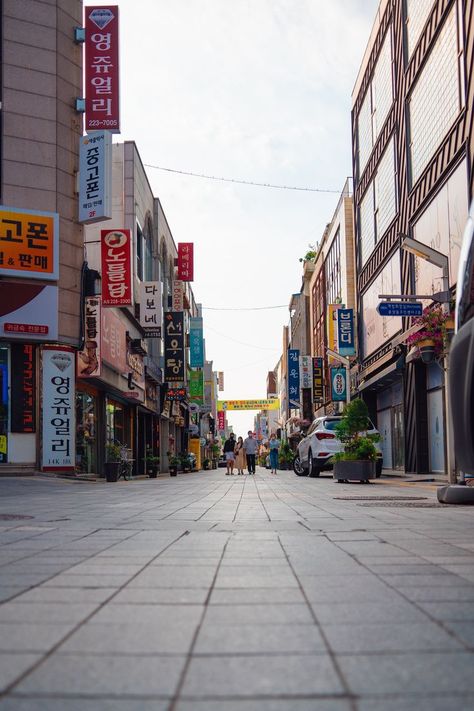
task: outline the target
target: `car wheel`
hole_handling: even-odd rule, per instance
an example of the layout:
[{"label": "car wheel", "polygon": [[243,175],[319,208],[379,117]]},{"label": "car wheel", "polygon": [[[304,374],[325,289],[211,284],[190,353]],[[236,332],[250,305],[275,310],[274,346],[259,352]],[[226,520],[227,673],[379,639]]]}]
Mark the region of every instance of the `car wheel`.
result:
[{"label": "car wheel", "polygon": [[298,476],[306,476],[309,474],[308,473],[305,469],[301,460],[299,456],[296,456],[293,462],[293,467],[294,473]]},{"label": "car wheel", "polygon": [[310,478],[315,478],[319,477],[320,473],[321,470],[315,465],[314,460],[314,459],[311,452],[309,452],[308,459],[309,471],[308,473]]},{"label": "car wheel", "polygon": [[376,463],[376,478],[380,478],[382,472],[382,468],[383,464],[382,460],[378,460]]}]

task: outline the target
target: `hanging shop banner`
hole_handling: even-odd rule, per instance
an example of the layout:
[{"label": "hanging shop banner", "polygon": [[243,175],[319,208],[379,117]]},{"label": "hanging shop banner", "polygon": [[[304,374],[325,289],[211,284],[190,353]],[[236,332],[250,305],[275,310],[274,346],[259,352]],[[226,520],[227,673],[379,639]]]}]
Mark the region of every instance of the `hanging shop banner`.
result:
[{"label": "hanging shop banner", "polygon": [[85,89],[86,99],[85,128],[86,132],[108,130],[115,134],[120,132],[119,71],[119,16],[118,5],[110,6],[93,6],[85,7],[85,28],[86,32],[85,47]]},{"label": "hanging shop banner", "polygon": [[218,390],[222,392],[223,390],[224,392],[224,372],[220,371],[218,373]]},{"label": "hanging shop banner", "polygon": [[107,307],[132,305],[131,250],[131,235],[130,230],[101,230],[101,263],[102,285],[102,306]]},{"label": "hanging shop banner", "polygon": [[172,402],[182,402],[186,400],[187,394],[186,388],[168,388],[167,394],[167,398]]},{"label": "hanging shop banner", "polygon": [[111,198],[112,176],[112,140],[110,131],[98,131],[93,134],[80,137],[79,158],[79,212],[78,221],[82,223],[92,223],[112,218],[112,202]]},{"label": "hanging shop banner", "polygon": [[197,402],[201,404],[204,400],[204,374],[202,370],[192,370],[189,374],[189,397],[191,401]]},{"label": "hanging shop banner", "polygon": [[46,286],[16,282],[8,282],[0,281],[0,335],[11,340],[46,341],[58,339],[58,287],[50,285]]},{"label": "hanging shop banner", "polygon": [[237,400],[219,400],[217,403],[217,411],[238,410],[278,410],[280,406],[280,400],[277,398],[272,398],[270,399]]},{"label": "hanging shop banner", "polygon": [[300,385],[301,389],[310,389],[312,386],[312,361],[311,356],[300,356],[299,360],[300,376]]},{"label": "hanging shop banner", "polygon": [[126,355],[127,351],[126,331],[126,327],[117,314],[111,309],[102,309],[101,330],[101,353],[102,359],[109,366],[121,374],[125,372],[127,367]]},{"label": "hanging shop banner", "polygon": [[193,367],[200,368],[204,367],[204,351],[203,328],[203,319],[200,317],[192,317],[190,320],[190,366]]},{"label": "hanging shop banner", "polygon": [[[337,338],[338,334],[337,327],[337,311],[345,306],[341,304],[329,304],[327,307],[327,344],[329,349],[336,351],[338,343]],[[338,362],[333,357],[329,356],[328,360],[329,364]]]},{"label": "hanging shop banner", "polygon": [[184,286],[183,281],[175,280],[172,284],[172,311],[184,311]]},{"label": "hanging shop banner", "polygon": [[178,280],[186,281],[189,282],[194,280],[194,244],[189,242],[185,243],[178,243]]},{"label": "hanging shop banner", "polygon": [[100,297],[86,297],[84,311],[84,346],[82,350],[77,352],[77,378],[99,377],[101,374],[101,304]]},{"label": "hanging shop banner", "polygon": [[288,399],[290,402],[290,408],[299,406],[297,404],[299,400],[300,386],[299,352],[299,349],[288,349]]},{"label": "hanging shop banner", "polygon": [[218,431],[220,432],[224,432],[225,430],[225,412],[220,410],[217,414],[218,420]]},{"label": "hanging shop banner", "polygon": [[353,309],[339,308],[337,314],[338,352],[345,357],[355,355],[354,322],[354,314]]},{"label": "hanging shop banner", "polygon": [[161,338],[162,310],[162,286],[161,282],[155,281],[140,282],[140,324],[145,331],[144,338]]},{"label": "hanging shop banner", "polygon": [[331,375],[332,401],[346,401],[346,390],[347,386],[346,381],[346,368],[331,368],[330,371]]},{"label": "hanging shop banner", "polygon": [[55,281],[59,279],[59,213],[46,212],[37,210],[33,212],[14,207],[0,206],[0,275]]},{"label": "hanging shop banner", "polygon": [[164,326],[165,330],[164,337],[164,351],[165,369],[164,378],[166,382],[170,382],[185,383],[185,365],[184,342],[184,319],[183,312],[177,312],[167,311],[164,315]]},{"label": "hanging shop banner", "polygon": [[29,344],[12,343],[10,347],[11,351],[11,433],[36,433],[36,377],[35,356],[36,346]]},{"label": "hanging shop banner", "polygon": [[43,471],[66,470],[74,470],[75,466],[75,355],[72,348],[45,345],[42,350],[42,465]]},{"label": "hanging shop banner", "polygon": [[313,403],[322,402],[324,399],[324,359],[321,357],[315,357],[312,359],[313,363]]}]

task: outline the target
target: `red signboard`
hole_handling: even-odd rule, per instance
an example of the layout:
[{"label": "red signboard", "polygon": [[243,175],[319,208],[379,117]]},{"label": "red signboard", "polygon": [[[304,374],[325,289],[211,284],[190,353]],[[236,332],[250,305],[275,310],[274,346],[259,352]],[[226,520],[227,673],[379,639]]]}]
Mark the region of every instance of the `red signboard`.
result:
[{"label": "red signboard", "polygon": [[31,344],[11,343],[11,432],[20,433],[32,433],[36,431],[36,385],[35,346]]},{"label": "red signboard", "polygon": [[225,412],[223,411],[218,411],[217,416],[218,414],[218,430],[220,431],[224,431],[225,429]]},{"label": "red signboard", "polygon": [[131,235],[130,230],[119,230],[101,230],[101,263],[102,285],[102,307],[132,305],[131,251]]},{"label": "red signboard", "polygon": [[194,280],[194,264],[193,243],[178,243],[178,280],[190,282]]},{"label": "red signboard", "polygon": [[127,352],[126,331],[126,326],[120,319],[115,312],[109,309],[103,309],[101,323],[101,350],[102,360],[121,374],[125,373],[127,369],[127,363],[126,356]]},{"label": "red signboard", "polygon": [[86,132],[102,130],[108,130],[114,133],[120,133],[119,98],[119,29],[118,6],[90,6],[85,8],[85,26],[86,30],[85,53],[85,87],[86,101],[85,128]]}]

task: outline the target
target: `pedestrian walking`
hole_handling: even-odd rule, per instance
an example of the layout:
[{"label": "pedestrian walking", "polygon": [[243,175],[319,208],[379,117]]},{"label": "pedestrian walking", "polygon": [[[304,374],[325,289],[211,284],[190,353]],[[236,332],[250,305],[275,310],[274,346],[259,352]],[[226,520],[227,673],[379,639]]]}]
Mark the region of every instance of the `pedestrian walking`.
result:
[{"label": "pedestrian walking", "polygon": [[231,474],[232,476],[234,473],[233,471],[235,459],[235,454],[234,452],[236,443],[234,433],[230,433],[229,438],[225,442],[223,451],[225,456],[227,469],[226,474],[227,475]]},{"label": "pedestrian walking", "polygon": [[243,475],[244,473],[243,469],[244,469],[246,462],[246,458],[244,449],[244,445],[243,438],[239,435],[235,448],[235,453],[236,457],[235,462],[235,466],[237,470],[238,475]]},{"label": "pedestrian walking", "polygon": [[254,439],[252,431],[248,431],[248,437],[244,441],[243,445],[246,456],[247,466],[249,474],[255,474],[255,463],[256,453],[258,449],[258,442]]},{"label": "pedestrian walking", "polygon": [[280,441],[277,438],[275,433],[272,433],[269,440],[268,444],[270,452],[270,466],[272,474],[277,474],[278,462],[278,453],[280,445]]}]

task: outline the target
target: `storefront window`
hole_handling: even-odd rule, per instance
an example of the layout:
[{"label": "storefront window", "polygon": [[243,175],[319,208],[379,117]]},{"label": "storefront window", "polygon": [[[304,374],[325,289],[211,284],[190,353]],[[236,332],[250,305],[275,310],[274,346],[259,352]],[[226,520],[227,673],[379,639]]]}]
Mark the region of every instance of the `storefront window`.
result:
[{"label": "storefront window", "polygon": [[7,457],[8,427],[8,346],[0,346],[0,463],[8,461]]},{"label": "storefront window", "polygon": [[124,444],[126,443],[124,424],[124,406],[114,401],[108,400],[106,406],[106,443],[109,444],[116,442]]},{"label": "storefront window", "polygon": [[97,471],[97,404],[96,399],[93,395],[86,392],[80,391],[76,393],[76,415],[77,429],[76,452],[76,466],[79,471],[85,473],[93,473]]}]

